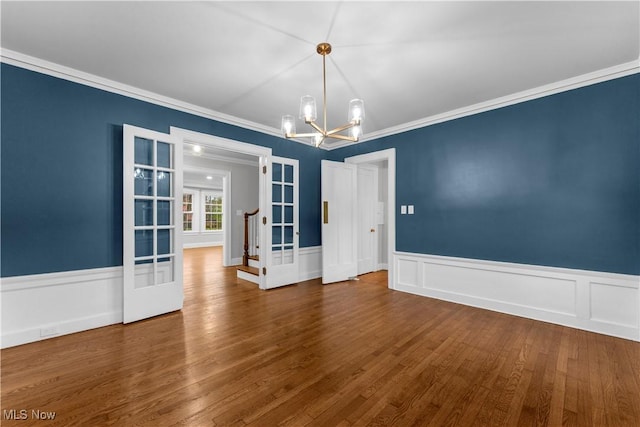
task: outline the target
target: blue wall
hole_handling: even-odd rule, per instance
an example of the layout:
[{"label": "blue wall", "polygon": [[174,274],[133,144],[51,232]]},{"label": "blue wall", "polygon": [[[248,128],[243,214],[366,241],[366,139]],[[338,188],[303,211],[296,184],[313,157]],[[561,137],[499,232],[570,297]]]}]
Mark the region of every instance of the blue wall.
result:
[{"label": "blue wall", "polygon": [[[640,273],[640,75],[630,76],[329,152],[318,150],[285,140],[14,67],[2,63],[1,194],[1,277],[122,265],[122,123],[167,132],[174,126],[273,148],[274,155],[300,159],[300,198],[301,247],[320,245],[319,164],[322,158],[340,160],[353,155],[395,147],[397,154],[397,227],[396,248],[400,251],[634,274]],[[415,204],[416,216],[399,215],[400,204]]]},{"label": "blue wall", "polygon": [[89,87],[8,65],[1,64],[1,197],[1,277],[122,265],[122,125],[126,123],[167,133],[170,126],[178,127],[272,148],[274,155],[300,159],[300,171],[300,241],[301,247],[320,245],[319,165],[324,153],[311,147]]},{"label": "blue wall", "polygon": [[[337,161],[358,154],[395,147],[397,158],[397,226],[396,249],[400,251],[640,275],[640,74],[630,76],[415,130],[330,152],[330,157]],[[400,215],[399,205],[415,205],[416,215]]]}]

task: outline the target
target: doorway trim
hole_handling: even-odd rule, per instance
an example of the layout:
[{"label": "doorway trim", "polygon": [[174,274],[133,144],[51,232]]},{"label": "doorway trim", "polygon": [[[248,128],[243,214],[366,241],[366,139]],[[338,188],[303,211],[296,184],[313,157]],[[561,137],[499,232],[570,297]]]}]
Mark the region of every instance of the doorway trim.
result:
[{"label": "doorway trim", "polygon": [[[266,166],[271,160],[272,152],[271,148],[260,146],[203,133],[171,126],[170,129],[170,135],[178,137],[182,144],[187,142],[201,145],[207,147],[225,150],[255,156],[259,158],[259,168]],[[266,213],[268,208],[267,204],[266,189],[267,181],[264,173],[260,173],[259,196],[259,210]],[[261,245],[259,259],[260,257],[260,271],[265,264],[267,258],[266,245]],[[231,192],[229,179],[225,179],[223,184],[229,195],[229,203],[226,204],[230,207]],[[266,227],[260,227],[260,233],[259,238],[261,242],[266,242]],[[259,287],[264,290],[266,286],[265,275],[259,274]],[[224,245],[230,245],[231,233],[225,233],[224,238]],[[231,258],[231,254],[229,254],[229,262]]]},{"label": "doorway trim", "polygon": [[387,204],[386,208],[388,221],[388,234],[387,251],[388,273],[388,289],[395,289],[393,256],[395,252],[396,232],[395,210],[396,190],[396,155],[395,148],[391,148],[383,150],[345,158],[345,163],[359,164],[374,163],[386,160],[388,165],[387,184]]}]

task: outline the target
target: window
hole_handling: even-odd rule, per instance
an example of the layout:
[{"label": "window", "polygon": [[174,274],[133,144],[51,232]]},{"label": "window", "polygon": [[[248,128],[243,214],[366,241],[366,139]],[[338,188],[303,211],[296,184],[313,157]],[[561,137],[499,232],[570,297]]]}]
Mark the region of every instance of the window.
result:
[{"label": "window", "polygon": [[221,192],[212,190],[185,188],[183,192],[183,204],[182,208],[183,216],[183,230],[186,232],[200,233],[205,232],[218,232],[223,230],[223,197]]},{"label": "window", "polygon": [[183,204],[182,208],[183,214],[183,231],[193,231],[193,210],[194,194],[189,192],[184,192],[183,197]]},{"label": "window", "polygon": [[205,219],[205,231],[218,231],[222,230],[222,197],[209,193],[210,194],[205,193],[204,199]]}]

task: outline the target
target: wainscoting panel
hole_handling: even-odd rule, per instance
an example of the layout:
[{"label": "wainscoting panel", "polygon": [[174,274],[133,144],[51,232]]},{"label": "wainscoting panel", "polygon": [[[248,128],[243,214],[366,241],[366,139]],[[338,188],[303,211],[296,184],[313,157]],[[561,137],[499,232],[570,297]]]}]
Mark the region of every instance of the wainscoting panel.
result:
[{"label": "wainscoting panel", "polygon": [[106,268],[14,277],[2,279],[1,291],[2,317],[2,348],[9,347],[122,322],[122,290],[123,284],[122,267]]},{"label": "wainscoting panel", "polygon": [[311,247],[300,248],[298,253],[299,257],[299,276],[298,274],[299,281],[304,281],[322,277],[322,250],[321,246],[315,246]]},{"label": "wainscoting panel", "polygon": [[629,339],[640,341],[640,277],[608,273],[457,258],[407,253],[394,253],[395,289],[416,294],[539,320]]}]

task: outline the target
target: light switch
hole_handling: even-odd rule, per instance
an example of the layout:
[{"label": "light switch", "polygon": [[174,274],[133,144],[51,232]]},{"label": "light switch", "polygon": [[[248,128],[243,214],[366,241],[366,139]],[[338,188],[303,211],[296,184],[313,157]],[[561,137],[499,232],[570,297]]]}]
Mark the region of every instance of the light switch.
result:
[{"label": "light switch", "polygon": [[401,214],[407,214],[407,206],[405,205],[401,205]]},{"label": "light switch", "polygon": [[237,216],[243,216],[243,210],[237,210],[236,213]]},{"label": "light switch", "polygon": [[414,205],[409,205],[408,208],[408,214],[413,215],[414,213]]}]

